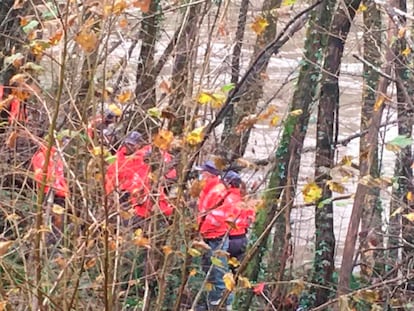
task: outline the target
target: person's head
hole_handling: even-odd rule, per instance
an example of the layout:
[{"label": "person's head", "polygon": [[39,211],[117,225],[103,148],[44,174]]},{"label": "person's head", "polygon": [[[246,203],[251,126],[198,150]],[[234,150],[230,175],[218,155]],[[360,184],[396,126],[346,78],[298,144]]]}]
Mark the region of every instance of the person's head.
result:
[{"label": "person's head", "polygon": [[236,172],[231,170],[229,171],[227,171],[223,176],[223,182],[229,186],[238,188],[241,186],[242,182],[241,176]]},{"label": "person's head", "polygon": [[131,131],[126,137],[124,141],[124,145],[126,148],[126,153],[129,155],[133,153],[144,146],[145,142],[143,138],[142,134],[136,131]]},{"label": "person's head", "polygon": [[219,176],[221,172],[220,171],[216,166],[213,161],[209,160],[200,165],[201,166],[196,166],[195,169],[201,173],[200,175],[202,179],[209,178],[207,177]]}]

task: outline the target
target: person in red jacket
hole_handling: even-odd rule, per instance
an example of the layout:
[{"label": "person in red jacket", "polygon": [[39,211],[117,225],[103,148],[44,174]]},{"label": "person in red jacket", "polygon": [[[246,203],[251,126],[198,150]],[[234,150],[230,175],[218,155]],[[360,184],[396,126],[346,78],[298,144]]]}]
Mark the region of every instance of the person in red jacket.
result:
[{"label": "person in red jacket", "polygon": [[[44,189],[45,197],[45,201],[47,204],[48,209],[55,204],[65,208],[65,199],[69,194],[69,188],[64,173],[64,163],[56,147],[52,147],[50,152],[49,162],[45,172],[43,169],[46,161],[47,147],[42,144],[37,152],[33,156],[31,160],[32,168],[34,172],[34,179],[39,189],[41,187],[44,177],[46,176]],[[56,214],[49,210],[46,213],[52,212],[52,232],[55,234],[55,238],[59,237],[63,229],[63,213]],[[66,137],[61,140],[65,141]]]},{"label": "person in red jacket", "polygon": [[[229,224],[235,222],[237,211],[237,205],[241,197],[238,189],[234,188],[229,188],[220,180],[219,176],[214,176],[211,172],[206,176],[208,179],[200,195],[198,203],[198,215],[197,219],[199,227],[199,232],[203,239],[209,246],[210,250],[203,255],[203,269],[207,274],[209,270],[209,281],[212,285],[213,289],[207,293],[207,308],[213,308],[218,305],[226,288],[223,277],[229,270],[227,258],[222,255],[217,255],[216,251],[221,250],[227,253],[229,245],[228,233],[230,229]],[[217,256],[221,263],[221,268],[213,264],[211,260],[212,256]],[[228,310],[231,310],[232,296],[230,296],[226,303]],[[203,306],[198,306],[196,310],[202,310]],[[204,167],[208,170],[207,166]]]},{"label": "person in red jacket", "polygon": [[141,226],[143,219],[149,216],[150,204],[149,196],[150,194],[150,184],[149,175],[150,171],[149,167],[144,161],[143,157],[137,151],[141,149],[145,143],[141,134],[137,132],[131,132],[125,139],[123,144],[116,154],[116,160],[108,166],[105,179],[105,189],[107,196],[114,191],[119,191],[121,208],[129,209],[131,206],[135,209],[135,213],[130,222],[135,229]]},{"label": "person in red jacket", "polygon": [[237,172],[233,171],[229,171],[224,174],[223,179],[225,183],[229,185],[233,189],[237,189],[240,196],[239,200],[240,204],[237,205],[237,215],[234,224],[229,233],[229,247],[228,251],[231,257],[235,257],[240,263],[244,256],[246,249],[248,241],[247,237],[247,233],[250,226],[255,220],[255,209],[252,207],[245,204],[244,203],[242,198],[243,194],[241,190],[242,182],[241,176]]}]

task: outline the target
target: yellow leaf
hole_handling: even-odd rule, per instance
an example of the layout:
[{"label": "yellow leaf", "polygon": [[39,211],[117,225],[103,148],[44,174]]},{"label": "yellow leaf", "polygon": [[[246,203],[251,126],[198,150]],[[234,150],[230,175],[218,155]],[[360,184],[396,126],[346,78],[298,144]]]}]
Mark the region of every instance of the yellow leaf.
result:
[{"label": "yellow leaf", "polygon": [[339,183],[335,182],[331,180],[327,181],[327,183],[330,190],[334,192],[341,193],[341,194],[345,192],[345,190],[344,186]]},{"label": "yellow leaf", "polygon": [[403,207],[399,207],[389,216],[392,217],[393,217],[401,213],[403,209],[401,208]]},{"label": "yellow leaf", "polygon": [[204,128],[205,127],[199,127],[190,132],[186,137],[186,141],[189,145],[194,146],[198,144],[202,141],[204,137],[204,132],[203,134]]},{"label": "yellow leaf", "polygon": [[289,113],[291,116],[299,116],[303,114],[303,110],[301,109],[296,109],[298,110],[294,110]]},{"label": "yellow leaf", "polygon": [[282,4],[280,5],[283,6],[290,6],[296,3],[296,0],[283,0]]},{"label": "yellow leaf", "polygon": [[252,286],[248,278],[239,276],[238,279],[239,282],[241,287],[244,288],[251,288]]},{"label": "yellow leaf", "polygon": [[189,247],[188,252],[190,255],[190,256],[194,257],[198,257],[201,256],[201,252],[198,250],[194,248],[190,248]]},{"label": "yellow leaf", "polygon": [[64,214],[65,210],[66,209],[61,206],[57,204],[53,204],[52,211],[55,214],[60,215]]},{"label": "yellow leaf", "polygon": [[160,130],[154,138],[153,142],[155,146],[161,149],[162,150],[168,150],[174,138],[174,136],[172,132],[168,130]]},{"label": "yellow leaf", "polygon": [[208,292],[209,292],[213,290],[213,284],[209,282],[208,281],[205,285],[205,291]]},{"label": "yellow leaf", "polygon": [[240,263],[237,258],[233,257],[231,257],[228,261],[228,263],[230,266],[237,267],[241,264]]},{"label": "yellow leaf", "polygon": [[190,270],[189,275],[190,276],[195,276],[197,274],[197,270],[194,268]]},{"label": "yellow leaf", "polygon": [[98,146],[91,148],[91,154],[94,156],[100,156],[102,154],[105,156],[103,157],[109,156],[111,155],[109,151],[104,147]]},{"label": "yellow leaf", "polygon": [[397,146],[398,145],[386,143],[385,146],[386,150],[397,153],[401,151],[401,147]]},{"label": "yellow leaf", "polygon": [[127,102],[131,99],[133,94],[131,90],[128,90],[124,91],[120,94],[117,96],[117,100],[122,104]]},{"label": "yellow leaf", "polygon": [[166,256],[167,256],[173,252],[172,248],[170,248],[172,247],[168,245],[164,245],[162,248],[163,252],[165,255]]},{"label": "yellow leaf", "polygon": [[304,201],[307,203],[313,203],[320,199],[322,196],[322,189],[314,182],[313,182],[306,184],[302,191],[304,197]]},{"label": "yellow leaf", "polygon": [[122,110],[115,104],[110,104],[108,107],[108,108],[115,116],[120,117],[122,114]]},{"label": "yellow leaf", "polygon": [[351,166],[352,165],[352,161],[353,157],[351,156],[347,156],[349,155],[345,156],[341,159],[340,164],[341,165],[347,166]]},{"label": "yellow leaf", "polygon": [[366,5],[362,3],[361,3],[357,11],[358,12],[363,12],[367,10],[368,9]]},{"label": "yellow leaf", "polygon": [[406,27],[401,27],[398,31],[398,38],[400,39],[404,37],[407,29]]},{"label": "yellow leaf", "polygon": [[410,221],[414,221],[414,212],[411,213],[403,215],[401,215]]},{"label": "yellow leaf", "polygon": [[222,268],[223,268],[223,263],[218,257],[212,256],[211,258],[210,256],[211,263],[215,266]]},{"label": "yellow leaf", "polygon": [[91,258],[93,259],[89,259],[88,262],[87,260],[84,266],[84,269],[87,270],[95,266],[96,264],[96,258]]},{"label": "yellow leaf", "polygon": [[407,193],[406,197],[408,201],[413,201],[414,197],[412,192],[411,191]]},{"label": "yellow leaf", "polygon": [[81,31],[75,36],[75,42],[80,46],[83,51],[87,53],[91,53],[97,48],[98,44],[98,38],[96,34],[96,33],[91,30],[87,30],[85,29]]},{"label": "yellow leaf", "polygon": [[113,5],[108,5],[104,7],[104,12],[106,16],[111,15],[109,14],[119,15],[127,8],[127,4],[125,0],[118,0],[114,2]]},{"label": "yellow leaf", "polygon": [[211,104],[212,108],[220,108],[224,103],[226,99],[226,96],[222,94],[217,93],[213,93],[215,94],[212,94],[212,100]]},{"label": "yellow leaf", "polygon": [[225,273],[223,277],[223,280],[225,284],[226,289],[230,291],[233,291],[235,287],[235,281],[232,273],[230,272],[226,273]]},{"label": "yellow leaf", "polygon": [[385,96],[381,94],[377,99],[374,105],[374,111],[378,111],[382,106],[385,100]]},{"label": "yellow leaf", "polygon": [[407,47],[400,53],[404,56],[408,56],[411,52],[411,49],[408,47]]},{"label": "yellow leaf", "polygon": [[14,242],[15,241],[0,241],[0,256],[2,256],[7,253],[7,252],[10,247]]},{"label": "yellow leaf", "polygon": [[276,126],[279,122],[280,118],[279,116],[276,116],[272,117],[272,118],[269,123],[270,123],[271,126]]},{"label": "yellow leaf", "polygon": [[264,17],[260,16],[259,15],[251,25],[251,28],[258,36],[262,34],[269,24],[267,20]]},{"label": "yellow leaf", "polygon": [[197,100],[197,102],[202,105],[208,104],[214,100],[212,94],[207,92],[202,92],[198,95]]}]

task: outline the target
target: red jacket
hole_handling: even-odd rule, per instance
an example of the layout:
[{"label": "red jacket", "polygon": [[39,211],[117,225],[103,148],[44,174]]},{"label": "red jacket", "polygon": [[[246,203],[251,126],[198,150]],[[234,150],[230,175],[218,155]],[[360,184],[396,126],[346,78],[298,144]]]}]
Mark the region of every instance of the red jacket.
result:
[{"label": "red jacket", "polygon": [[204,189],[200,194],[198,205],[198,221],[200,234],[206,239],[211,239],[221,237],[225,235],[229,229],[229,224],[235,222],[238,213],[237,204],[241,201],[241,197],[239,189],[233,188],[228,189],[218,178],[212,177],[207,182]]},{"label": "red jacket", "polygon": [[130,204],[135,207],[136,215],[143,217],[148,217],[154,205],[158,205],[160,210],[167,216],[172,214],[173,207],[170,205],[162,188],[159,189],[159,197],[153,198],[151,196],[150,169],[149,165],[144,162],[145,150],[141,149],[129,156],[125,155],[125,147],[123,147],[116,153],[116,161],[109,166],[106,173],[105,189],[107,194],[111,193],[115,188],[130,193]]},{"label": "red jacket", "polygon": [[[50,154],[50,158],[46,174],[46,183],[45,192],[47,193],[50,187],[55,191],[55,195],[59,197],[66,197],[69,192],[68,186],[64,174],[64,165],[62,160],[59,156],[55,147],[52,147]],[[34,172],[34,178],[39,187],[42,181],[43,177],[43,166],[45,162],[46,158],[46,154],[47,148],[43,145],[34,155],[31,161]]]},{"label": "red jacket", "polygon": [[243,206],[243,204],[238,204],[237,210],[238,214],[235,221],[235,228],[231,228],[229,235],[232,236],[241,235],[246,234],[248,229],[250,226],[255,220],[256,212],[255,214],[255,209],[252,207],[247,206]]}]

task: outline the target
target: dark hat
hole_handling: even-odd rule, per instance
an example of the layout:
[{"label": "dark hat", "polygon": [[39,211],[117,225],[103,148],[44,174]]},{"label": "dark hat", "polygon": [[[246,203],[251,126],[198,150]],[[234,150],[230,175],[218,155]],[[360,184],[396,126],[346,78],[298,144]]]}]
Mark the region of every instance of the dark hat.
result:
[{"label": "dark hat", "polygon": [[205,162],[202,165],[198,166],[195,167],[195,170],[201,171],[205,171],[217,176],[220,175],[220,170],[217,169],[213,161],[209,160]]},{"label": "dark hat", "polygon": [[242,181],[241,177],[237,172],[230,170],[225,173],[223,177],[223,180],[226,184],[231,185],[235,187],[239,187],[240,186]]},{"label": "dark hat", "polygon": [[136,131],[131,131],[126,137],[124,141],[125,144],[129,144],[134,145],[138,144],[144,141],[142,134]]}]

